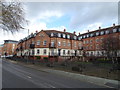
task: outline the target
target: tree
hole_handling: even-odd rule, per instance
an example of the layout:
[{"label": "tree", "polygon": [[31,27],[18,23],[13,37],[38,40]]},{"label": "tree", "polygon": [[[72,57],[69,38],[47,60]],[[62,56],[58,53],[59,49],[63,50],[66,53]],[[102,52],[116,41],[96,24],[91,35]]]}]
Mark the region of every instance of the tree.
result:
[{"label": "tree", "polygon": [[112,36],[107,36],[107,37],[103,39],[102,46],[101,46],[104,51],[105,49],[105,54],[108,59],[112,59],[112,61],[114,64],[116,60],[118,64],[118,60],[117,56],[118,58],[118,53],[120,49],[119,41],[119,37],[115,36],[110,35]]},{"label": "tree", "polygon": [[20,30],[20,29],[24,29],[23,26],[25,24],[27,24],[27,20],[25,20],[24,15],[24,10],[22,6],[22,3],[16,1],[14,2],[4,2],[0,1],[0,5],[2,5],[0,7],[2,7],[2,11],[1,9],[2,12],[0,12],[0,24],[1,22],[0,26],[3,30],[4,31],[9,31],[13,33]]}]

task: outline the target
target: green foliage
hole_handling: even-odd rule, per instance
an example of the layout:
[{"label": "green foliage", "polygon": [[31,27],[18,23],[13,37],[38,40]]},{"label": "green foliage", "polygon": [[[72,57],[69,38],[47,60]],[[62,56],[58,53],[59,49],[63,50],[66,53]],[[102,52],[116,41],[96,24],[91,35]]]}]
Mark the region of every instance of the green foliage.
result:
[{"label": "green foliage", "polygon": [[40,56],[36,56],[37,59],[41,59],[41,57]]}]

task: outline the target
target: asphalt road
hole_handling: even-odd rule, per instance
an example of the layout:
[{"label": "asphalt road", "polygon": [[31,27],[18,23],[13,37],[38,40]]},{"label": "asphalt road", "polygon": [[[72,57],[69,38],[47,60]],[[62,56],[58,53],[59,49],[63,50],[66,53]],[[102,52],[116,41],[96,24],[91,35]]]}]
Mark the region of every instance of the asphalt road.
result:
[{"label": "asphalt road", "polygon": [[65,76],[63,76],[51,73],[45,72],[30,68],[17,64],[7,60],[2,60],[2,88],[108,88],[104,86],[100,86],[92,83],[82,81],[72,78]]}]

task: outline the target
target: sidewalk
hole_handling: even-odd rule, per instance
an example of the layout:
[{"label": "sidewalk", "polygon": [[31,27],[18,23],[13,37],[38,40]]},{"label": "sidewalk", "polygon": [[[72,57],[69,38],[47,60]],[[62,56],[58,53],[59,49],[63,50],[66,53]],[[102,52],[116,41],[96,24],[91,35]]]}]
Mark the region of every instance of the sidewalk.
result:
[{"label": "sidewalk", "polygon": [[42,67],[37,65],[31,64],[22,63],[22,62],[11,61],[12,63],[16,63],[24,66],[27,67],[31,68],[44,72],[52,73],[60,75],[69,77],[81,80],[81,81],[85,81],[96,84],[105,86],[113,88],[118,88],[116,89],[120,88],[120,81],[107,79],[103,78],[96,77],[84,75],[75,73],[67,72],[59,70],[56,70],[52,68]]}]

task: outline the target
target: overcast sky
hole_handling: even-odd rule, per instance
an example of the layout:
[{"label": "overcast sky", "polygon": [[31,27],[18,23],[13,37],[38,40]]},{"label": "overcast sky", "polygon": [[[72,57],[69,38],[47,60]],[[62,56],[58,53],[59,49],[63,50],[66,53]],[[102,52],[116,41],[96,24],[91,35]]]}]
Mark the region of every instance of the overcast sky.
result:
[{"label": "overcast sky", "polygon": [[27,36],[28,34],[27,28],[28,29],[30,30],[30,33],[34,33],[37,29],[39,31],[43,29],[44,30],[49,30],[51,29],[63,31],[63,29],[66,29],[67,32],[71,32],[72,34],[75,30],[78,35],[79,31],[80,33],[84,33],[88,30],[92,31],[93,30],[97,30],[100,25],[101,27],[102,28],[109,27],[110,25],[111,27],[114,22],[117,26],[118,24],[118,3],[116,2],[24,2],[24,9],[27,21],[28,19],[29,21],[29,23],[27,27],[26,25],[26,30],[23,30],[13,35],[9,33],[3,32],[0,33],[1,38],[0,39],[0,44],[4,43],[3,42],[3,40],[7,39],[18,40],[23,38]]}]

